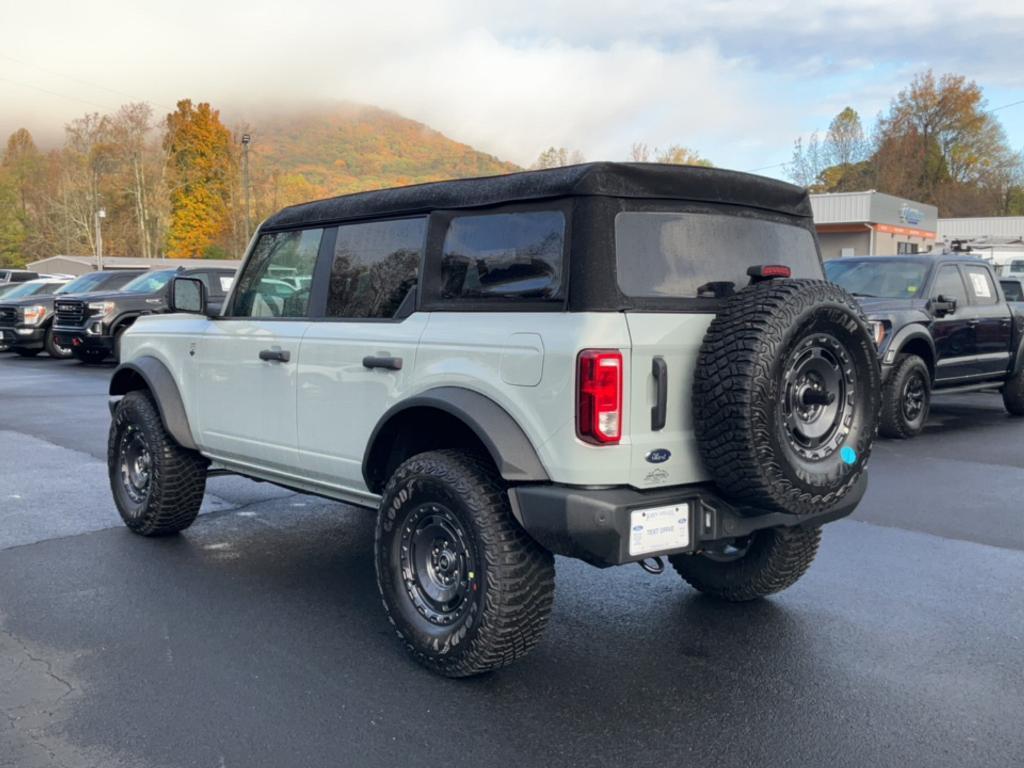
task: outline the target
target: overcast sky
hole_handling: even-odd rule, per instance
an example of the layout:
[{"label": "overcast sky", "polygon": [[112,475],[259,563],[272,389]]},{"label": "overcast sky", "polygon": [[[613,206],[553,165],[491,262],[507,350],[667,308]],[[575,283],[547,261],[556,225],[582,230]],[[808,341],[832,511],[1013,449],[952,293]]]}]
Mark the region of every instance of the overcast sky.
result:
[{"label": "overcast sky", "polygon": [[[848,104],[859,110],[867,125],[914,73],[927,68],[964,74],[983,85],[992,108],[1024,99],[1024,2],[1017,0],[828,0],[804,3],[752,0],[692,3],[657,0],[540,0],[399,2],[394,0],[267,3],[218,0],[47,2],[0,0],[0,133],[25,125],[44,143],[59,141],[62,123],[85,112],[111,110],[128,100],[147,100],[163,113],[182,97],[213,102],[229,121],[314,101],[348,99],[387,107],[500,157],[528,165],[546,145],[578,147],[588,159],[624,159],[634,140],[654,145],[684,144],[724,167],[751,170],[788,161],[795,136],[826,128],[831,116]],[[1013,147],[1024,150],[1024,103],[998,111]],[[765,168],[762,173],[780,175],[782,168]]]}]

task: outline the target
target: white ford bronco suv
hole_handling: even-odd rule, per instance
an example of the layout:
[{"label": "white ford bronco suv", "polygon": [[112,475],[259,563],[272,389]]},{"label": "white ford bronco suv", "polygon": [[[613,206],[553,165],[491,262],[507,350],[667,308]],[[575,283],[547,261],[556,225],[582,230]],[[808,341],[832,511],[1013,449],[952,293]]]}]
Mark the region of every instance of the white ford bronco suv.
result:
[{"label": "white ford bronco suv", "polygon": [[171,288],[172,314],[140,318],[122,339],[122,363],[112,377],[109,476],[116,505],[130,530],[145,536],[179,533],[196,519],[209,471],[227,471],[376,510],[375,564],[383,604],[398,634],[416,660],[444,676],[468,676],[508,665],[535,647],[552,609],[556,553],[602,567],[634,562],[659,573],[663,555],[692,587],[724,600],[748,601],[789,587],[807,570],[817,550],[822,524],[849,514],[865,492],[867,462],[877,427],[880,384],[876,345],[855,299],[825,280],[806,191],[785,183],[723,170],[662,165],[598,163],[355,194],[286,208],[261,224],[222,311],[208,315],[202,283],[178,277]]}]

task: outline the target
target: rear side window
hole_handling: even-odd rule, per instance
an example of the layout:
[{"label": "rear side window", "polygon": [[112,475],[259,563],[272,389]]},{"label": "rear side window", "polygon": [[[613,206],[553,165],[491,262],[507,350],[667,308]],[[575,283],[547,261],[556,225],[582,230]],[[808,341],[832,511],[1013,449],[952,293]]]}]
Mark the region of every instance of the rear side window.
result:
[{"label": "rear side window", "polygon": [[988,305],[997,303],[997,293],[992,279],[986,268],[966,265],[963,269],[973,304],[981,305]]},{"label": "rear side window", "polygon": [[615,221],[616,268],[618,285],[623,294],[633,297],[714,298],[739,290],[748,284],[747,270],[751,265],[780,264],[790,267],[794,278],[822,278],[823,274],[813,234],[807,229],[770,220],[721,214],[678,212],[619,212]]},{"label": "rear side window", "polygon": [[1019,280],[1009,280],[1000,282],[1004,293],[1007,300],[1016,302],[1020,301],[1024,301],[1024,291]]},{"label": "rear side window", "polygon": [[449,300],[465,300],[510,299],[539,300],[558,299],[562,294],[565,233],[565,215],[559,211],[532,211],[455,217],[450,221],[443,245],[441,267],[441,298]]},{"label": "rear side window", "polygon": [[323,232],[321,228],[314,229],[262,234],[240,276],[229,316],[265,318],[301,318],[307,315],[312,277]]},{"label": "rear side window", "polygon": [[393,318],[406,296],[416,287],[426,234],[427,218],[419,218],[365,223],[339,226],[331,272],[326,313],[328,317],[345,318]]}]

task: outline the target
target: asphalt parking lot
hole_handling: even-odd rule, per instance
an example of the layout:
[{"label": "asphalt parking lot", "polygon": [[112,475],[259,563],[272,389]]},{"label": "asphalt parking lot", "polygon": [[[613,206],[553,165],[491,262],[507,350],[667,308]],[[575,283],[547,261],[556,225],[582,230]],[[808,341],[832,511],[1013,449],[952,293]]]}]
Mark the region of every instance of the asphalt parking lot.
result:
[{"label": "asphalt parking lot", "polygon": [[870,491],[855,517],[828,527],[817,563],[797,586],[772,599],[749,605],[722,605],[697,595],[673,575],[651,576],[634,566],[602,571],[559,558],[555,611],[543,642],[524,663],[486,677],[463,681],[440,680],[409,661],[387,625],[373,581],[371,515],[336,503],[230,477],[211,479],[204,514],[182,537],[147,541],[121,527],[106,481],[106,383],[112,368],[2,355],[0,359],[0,712],[0,766],[520,766],[665,764],[695,766],[1018,766],[1024,762],[1024,422],[1007,418],[997,397],[980,395],[939,398],[925,434],[913,442],[880,442],[872,459]]}]

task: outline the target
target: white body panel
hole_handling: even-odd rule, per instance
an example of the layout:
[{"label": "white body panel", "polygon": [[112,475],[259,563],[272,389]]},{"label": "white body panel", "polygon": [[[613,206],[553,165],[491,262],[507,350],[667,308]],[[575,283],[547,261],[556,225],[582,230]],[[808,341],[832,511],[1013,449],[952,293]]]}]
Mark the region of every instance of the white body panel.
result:
[{"label": "white body panel", "polygon": [[[124,360],[149,354],[167,364],[179,387],[196,444],[208,457],[245,473],[351,501],[374,503],[362,477],[362,460],[371,432],[392,405],[435,387],[465,387],[493,400],[508,412],[529,438],[552,482],[592,486],[633,485],[638,489],[706,480],[697,455],[689,403],[697,352],[711,315],[624,313],[437,312],[416,313],[400,322],[211,319],[179,314],[141,318],[123,339]],[[624,359],[623,439],[619,445],[594,446],[576,436],[576,356],[585,348],[620,349]],[[666,428],[655,432],[650,429],[650,411],[655,401],[651,357],[664,356],[670,373]],[[402,357],[402,370],[366,369],[361,361],[370,354]],[[292,354],[289,363],[259,361],[260,349],[286,349]],[[671,451],[669,462],[648,464],[644,456],[655,447]]]}]

